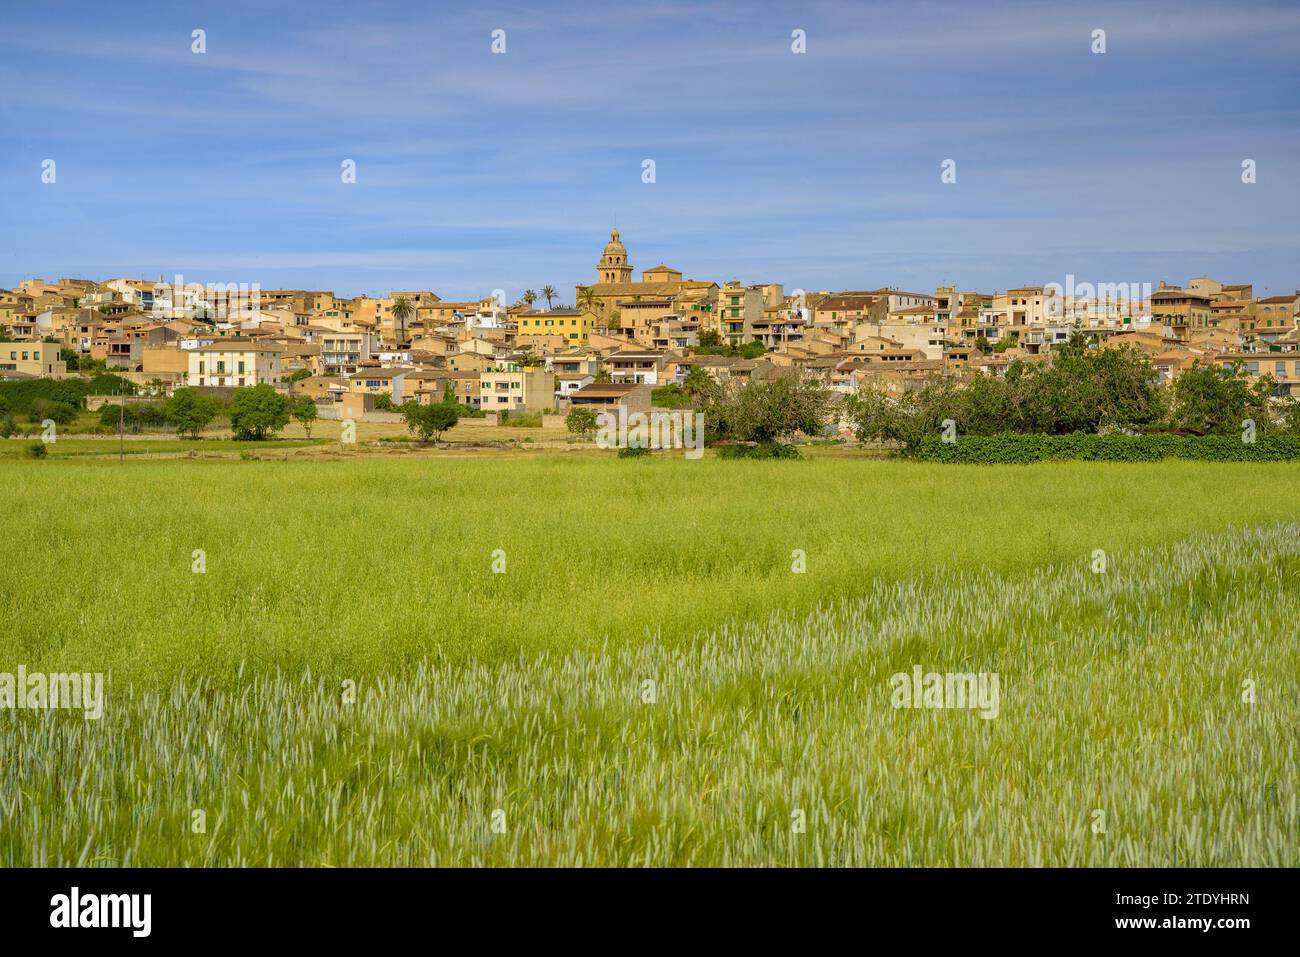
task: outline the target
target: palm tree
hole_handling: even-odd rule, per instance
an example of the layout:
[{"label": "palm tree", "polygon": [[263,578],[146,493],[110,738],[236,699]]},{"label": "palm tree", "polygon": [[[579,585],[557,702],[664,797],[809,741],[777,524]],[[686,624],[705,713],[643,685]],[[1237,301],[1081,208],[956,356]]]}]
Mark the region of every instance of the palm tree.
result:
[{"label": "palm tree", "polygon": [[584,309],[588,311],[595,312],[598,305],[598,301],[595,292],[589,287],[582,287],[577,296],[576,303],[579,308]]},{"label": "palm tree", "polygon": [[542,294],[545,298],[547,302],[547,307],[549,311],[552,307],[552,299],[556,296],[556,291],[554,287],[549,284],[543,287]]},{"label": "palm tree", "polygon": [[684,377],[681,388],[692,400],[697,402],[702,398],[711,394],[716,384],[712,377],[701,366],[693,366]]},{"label": "palm tree", "polygon": [[593,378],[593,383],[609,383],[613,380],[611,374],[606,368],[600,368],[595,374]]},{"label": "palm tree", "polygon": [[536,301],[538,297],[537,293],[531,289],[527,289],[523,295],[523,301],[527,303],[530,308]]},{"label": "palm tree", "polygon": [[396,324],[399,328],[397,332],[397,341],[399,345],[404,341],[405,327],[407,321],[415,311],[412,302],[402,297],[398,297],[392,307],[392,315]]}]

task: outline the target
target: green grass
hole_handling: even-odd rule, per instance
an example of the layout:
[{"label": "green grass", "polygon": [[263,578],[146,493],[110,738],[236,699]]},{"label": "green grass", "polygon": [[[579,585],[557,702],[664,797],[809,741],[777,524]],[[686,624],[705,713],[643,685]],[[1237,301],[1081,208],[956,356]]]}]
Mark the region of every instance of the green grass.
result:
[{"label": "green grass", "polygon": [[[60,436],[55,442],[47,444],[48,456],[52,458],[69,458],[89,456],[147,455],[169,453],[207,452],[228,453],[232,452],[298,448],[319,444],[322,440],[285,440],[251,441],[208,439],[156,439],[128,437],[124,442],[116,437],[91,438]],[[33,438],[0,440],[0,458],[14,459],[27,457],[27,447],[39,438],[39,433]]]},{"label": "green grass", "polygon": [[[1294,866],[1300,862],[1295,729],[1300,711],[1295,665],[1300,598],[1299,466],[1184,462],[963,467],[829,458],[795,463],[539,458],[379,461],[0,463],[15,556],[0,582],[5,611],[0,670],[111,671],[105,718],[0,711],[0,781],[0,864],[1197,864]],[[1000,716],[890,708],[888,678],[917,664],[934,671],[996,671],[1002,682]],[[1108,552],[1105,574],[1089,571],[1094,548]],[[192,550],[206,550],[206,574],[191,573]],[[191,810],[207,812],[206,833],[191,832]],[[806,551],[807,572],[791,572],[791,550]],[[492,574],[493,549],[505,550],[506,574]],[[357,704],[340,700],[345,680],[357,682]],[[1245,679],[1258,687],[1255,705],[1240,700]],[[1106,811],[1106,833],[1092,833],[1093,811]],[[505,812],[505,834],[488,827],[496,808]],[[789,827],[796,808],[808,821],[804,834]]]}]

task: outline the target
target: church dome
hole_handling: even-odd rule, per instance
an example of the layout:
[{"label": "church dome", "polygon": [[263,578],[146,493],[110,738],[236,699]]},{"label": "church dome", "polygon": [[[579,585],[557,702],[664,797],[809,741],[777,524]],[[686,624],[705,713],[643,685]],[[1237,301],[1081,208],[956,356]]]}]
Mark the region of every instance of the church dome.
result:
[{"label": "church dome", "polygon": [[611,239],[604,249],[602,256],[597,266],[597,283],[602,284],[613,284],[631,282],[632,268],[628,260],[627,250],[620,240],[618,229],[612,229]]},{"label": "church dome", "polygon": [[621,263],[626,262],[627,252],[623,244],[621,243],[618,229],[613,229],[611,235],[611,239],[604,249],[603,260],[608,263]]}]

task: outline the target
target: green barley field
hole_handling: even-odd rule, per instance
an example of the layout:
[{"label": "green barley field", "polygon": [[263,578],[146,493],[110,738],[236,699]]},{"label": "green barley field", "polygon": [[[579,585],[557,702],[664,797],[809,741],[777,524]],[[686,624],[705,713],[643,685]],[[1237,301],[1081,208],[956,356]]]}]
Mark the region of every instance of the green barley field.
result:
[{"label": "green barley field", "polygon": [[[513,457],[226,461],[0,461],[7,557],[1,575],[0,671],[106,672],[103,719],[68,711],[0,710],[0,865],[364,866],[369,865],[1188,865],[1300,865],[1300,492],[1300,465],[1187,463],[964,467],[837,457],[785,462],[537,456]],[[923,670],[998,674],[999,713],[892,707],[890,677]]]}]

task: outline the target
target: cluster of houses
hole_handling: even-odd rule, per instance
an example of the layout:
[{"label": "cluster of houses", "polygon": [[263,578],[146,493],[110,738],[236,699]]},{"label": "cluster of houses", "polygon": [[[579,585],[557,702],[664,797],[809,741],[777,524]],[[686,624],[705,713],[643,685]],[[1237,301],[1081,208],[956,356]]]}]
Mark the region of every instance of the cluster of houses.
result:
[{"label": "cluster of houses", "polygon": [[1029,286],[988,294],[941,287],[928,294],[885,288],[862,291],[787,291],[782,284],[697,281],[664,264],[643,270],[638,280],[616,229],[596,265],[595,282],[576,286],[573,307],[535,308],[535,295],[508,306],[500,294],[473,301],[447,301],[430,291],[395,291],[385,297],[338,298],[330,292],[173,284],[134,279],[26,281],[0,295],[0,378],[67,376],[68,352],[97,361],[152,393],[169,393],[182,386],[219,391],[264,384],[314,398],[326,417],[382,417],[381,394],[395,402],[441,402],[446,396],[487,413],[563,412],[574,406],[648,412],[655,388],[682,383],[696,366],[720,382],[772,378],[792,368],[819,377],[836,393],[874,388],[896,396],[940,376],[1003,375],[1012,360],[1039,361],[1081,329],[1102,348],[1129,345],[1148,355],[1163,379],[1172,381],[1195,363],[1243,364],[1250,375],[1273,375],[1280,394],[1300,393],[1300,294],[1256,298],[1253,287],[1195,277],[1182,287],[1129,285]]}]

